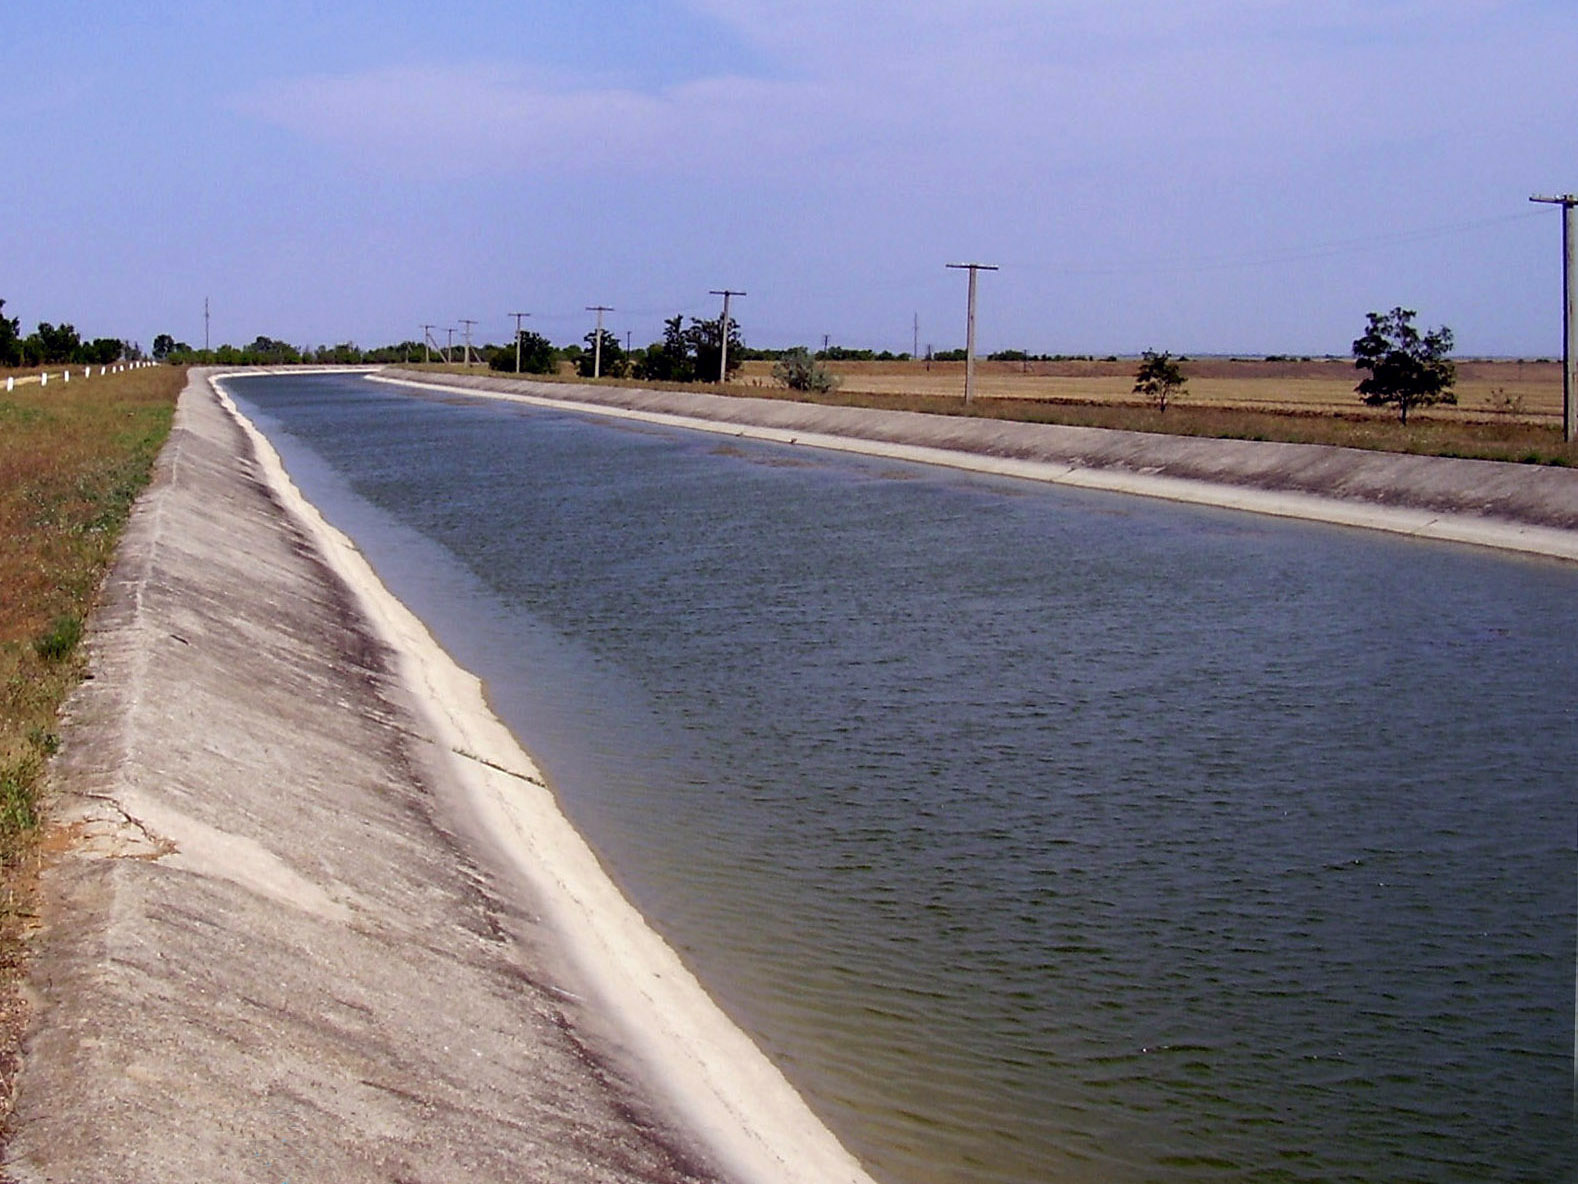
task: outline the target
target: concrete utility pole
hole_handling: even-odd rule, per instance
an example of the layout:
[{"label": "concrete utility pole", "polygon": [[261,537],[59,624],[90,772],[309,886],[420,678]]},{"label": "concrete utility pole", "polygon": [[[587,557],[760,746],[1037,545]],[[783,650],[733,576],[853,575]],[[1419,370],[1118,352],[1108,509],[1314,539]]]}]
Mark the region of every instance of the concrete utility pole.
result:
[{"label": "concrete utility pole", "polygon": [[210,319],[209,298],[205,296],[204,307],[204,322],[205,326],[204,339],[204,347],[205,353],[209,351],[210,347],[210,331],[209,333]]},{"label": "concrete utility pole", "polygon": [[982,270],[997,271],[999,266],[973,263],[946,264],[949,269],[969,270],[969,278],[967,314],[967,328],[965,402],[967,406],[973,401],[976,328],[977,289],[977,273]]},{"label": "concrete utility pole", "polygon": [[918,357],[919,353],[919,338],[918,311],[913,316],[913,338],[911,355],[912,359]]},{"label": "concrete utility pole", "polygon": [[424,339],[423,343],[424,353],[424,364],[430,364],[430,350],[437,347],[432,335],[432,332],[437,326],[429,324],[422,325],[424,333]]},{"label": "concrete utility pole", "polygon": [[469,368],[472,363],[472,348],[471,344],[472,328],[477,322],[473,319],[459,318],[461,324],[465,326],[464,338],[465,352],[465,365]]},{"label": "concrete utility pole", "polygon": [[529,312],[516,312],[509,314],[515,318],[516,326],[515,343],[516,347],[515,372],[518,376],[521,372],[521,340],[522,336],[521,325],[522,319],[531,315]]},{"label": "concrete utility pole", "polygon": [[447,343],[444,352],[444,361],[446,365],[450,364],[452,356],[453,337],[455,331],[453,327],[446,327],[447,337]]},{"label": "concrete utility pole", "polygon": [[1578,409],[1574,406],[1578,397],[1578,232],[1575,228],[1574,208],[1578,206],[1578,196],[1568,194],[1560,196],[1532,196],[1530,202],[1559,205],[1563,208],[1563,266],[1564,288],[1563,317],[1563,420],[1564,441],[1572,443],[1578,431]]},{"label": "concrete utility pole", "polygon": [[710,294],[723,296],[723,306],[720,337],[720,365],[719,384],[725,384],[727,379],[727,361],[730,317],[729,310],[731,296],[746,296],[747,292],[725,289],[721,290],[710,290]]},{"label": "concrete utility pole", "polygon": [[607,306],[587,306],[587,311],[593,311],[597,313],[596,330],[594,341],[594,379],[600,377],[601,350],[603,334],[603,320],[604,314],[616,310]]}]

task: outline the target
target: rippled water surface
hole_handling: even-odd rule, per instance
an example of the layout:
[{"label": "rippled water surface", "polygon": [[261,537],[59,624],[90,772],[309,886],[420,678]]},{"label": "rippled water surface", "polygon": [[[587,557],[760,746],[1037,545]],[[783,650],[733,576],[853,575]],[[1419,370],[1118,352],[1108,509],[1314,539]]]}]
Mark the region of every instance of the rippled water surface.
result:
[{"label": "rippled water surface", "polygon": [[386,580],[489,685],[497,709],[544,765],[568,811],[636,901],[879,1178],[887,1181],[1564,1180],[1574,1176],[1574,932],[1578,919],[1578,569],[1413,541],[455,398],[428,397],[355,379],[297,377],[234,382],[310,497],[357,539]]}]

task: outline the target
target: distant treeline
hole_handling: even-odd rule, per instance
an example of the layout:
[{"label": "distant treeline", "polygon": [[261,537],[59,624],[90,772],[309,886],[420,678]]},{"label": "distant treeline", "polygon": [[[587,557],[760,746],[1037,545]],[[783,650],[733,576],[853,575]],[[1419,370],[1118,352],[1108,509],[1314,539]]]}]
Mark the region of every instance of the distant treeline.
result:
[{"label": "distant treeline", "polygon": [[40,321],[35,331],[25,337],[21,335],[19,318],[8,318],[3,315],[5,301],[0,298],[0,367],[35,367],[69,364],[92,364],[107,365],[123,360],[141,360],[141,351],[132,343],[110,338],[83,341],[72,323],[57,325]]}]

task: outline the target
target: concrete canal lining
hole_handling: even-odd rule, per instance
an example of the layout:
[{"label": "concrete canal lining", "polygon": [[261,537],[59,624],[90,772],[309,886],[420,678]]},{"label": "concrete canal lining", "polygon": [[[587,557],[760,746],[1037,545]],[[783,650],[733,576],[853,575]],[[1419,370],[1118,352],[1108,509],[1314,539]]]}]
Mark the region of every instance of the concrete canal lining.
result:
[{"label": "concrete canal lining", "polygon": [[487,375],[459,375],[387,369],[374,379],[438,391],[447,390],[811,447],[844,450],[1062,484],[1391,532],[1578,561],[1578,471],[1557,467],[1379,452],[1331,446],[1215,439],[799,403],[785,400],[527,380]]}]

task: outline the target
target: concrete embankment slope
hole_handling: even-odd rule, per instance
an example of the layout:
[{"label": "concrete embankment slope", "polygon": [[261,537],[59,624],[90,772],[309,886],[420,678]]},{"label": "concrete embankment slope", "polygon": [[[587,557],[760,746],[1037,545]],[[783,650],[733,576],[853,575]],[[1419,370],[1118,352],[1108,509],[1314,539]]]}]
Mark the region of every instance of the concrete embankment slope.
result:
[{"label": "concrete embankment slope", "polygon": [[376,376],[381,380],[651,420],[717,432],[919,461],[1080,487],[1143,495],[1578,560],[1578,470],[1475,460],[1394,454],[1329,446],[1212,439],[798,403],[784,400],[511,379],[490,375],[459,375],[390,369]]},{"label": "concrete embankment slope", "polygon": [[[197,375],[184,396],[153,485],[136,508],[89,637],[92,677],[70,701],[52,781],[59,850],[42,875],[43,916],[33,959],[34,1014],[5,1155],[5,1172],[18,1181],[678,1181],[793,1178],[794,1127],[769,1154],[737,1154],[742,1138],[711,1130],[639,1051],[623,1016],[579,995],[589,980],[566,953],[564,904],[545,898],[490,824],[514,806],[483,803],[457,769],[538,793],[526,755],[502,747],[464,752],[431,693],[408,676],[420,637],[391,635],[367,610],[371,590],[350,584],[265,450]],[[544,881],[582,874],[550,852]],[[863,1179],[855,1168],[819,1179]]]}]

